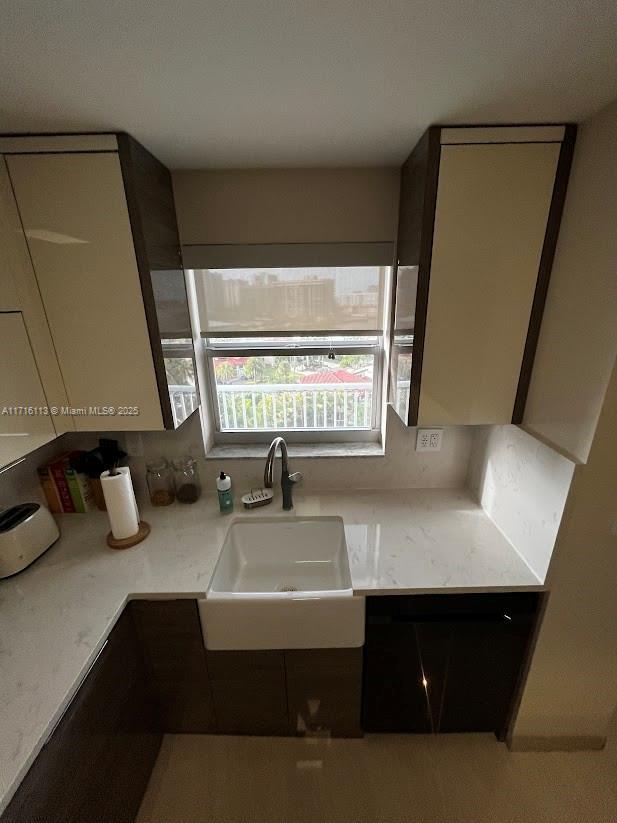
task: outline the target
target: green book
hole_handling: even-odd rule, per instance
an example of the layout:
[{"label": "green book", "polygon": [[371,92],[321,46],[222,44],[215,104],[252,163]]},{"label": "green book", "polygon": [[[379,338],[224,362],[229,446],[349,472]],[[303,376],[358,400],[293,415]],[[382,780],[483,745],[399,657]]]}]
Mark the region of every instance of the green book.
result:
[{"label": "green book", "polygon": [[70,495],[76,512],[80,513],[84,513],[86,510],[84,501],[82,497],[81,490],[77,478],[77,472],[69,465],[67,465],[64,471],[65,476]]},{"label": "green book", "polygon": [[94,506],[93,497],[88,478],[86,475],[75,470],[72,465],[70,458],[77,456],[80,452],[73,452],[69,457],[64,469],[66,481],[76,512],[80,513],[84,513],[91,510]]}]

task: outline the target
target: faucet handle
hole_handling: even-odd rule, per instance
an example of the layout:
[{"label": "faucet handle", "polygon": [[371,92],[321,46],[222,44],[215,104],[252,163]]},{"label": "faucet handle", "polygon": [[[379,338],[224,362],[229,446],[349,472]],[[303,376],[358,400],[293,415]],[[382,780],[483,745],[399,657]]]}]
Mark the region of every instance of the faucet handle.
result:
[{"label": "faucet handle", "polygon": [[297,483],[303,480],[303,476],[301,472],[295,472],[289,475],[289,480],[293,483]]}]

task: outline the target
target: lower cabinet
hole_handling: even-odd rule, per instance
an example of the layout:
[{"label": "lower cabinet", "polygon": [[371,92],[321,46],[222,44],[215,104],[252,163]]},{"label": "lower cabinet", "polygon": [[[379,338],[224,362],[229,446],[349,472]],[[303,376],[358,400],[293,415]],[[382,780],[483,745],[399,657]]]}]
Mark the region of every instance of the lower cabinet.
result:
[{"label": "lower cabinet", "polygon": [[512,594],[372,597],[367,599],[367,624],[364,656],[363,729],[372,732],[434,732],[493,731],[501,738],[505,734],[517,687],[526,659],[539,605],[539,594]]},{"label": "lower cabinet", "polygon": [[362,737],[361,718],[362,648],[344,649],[295,650],[285,651],[285,664],[290,734],[302,736],[308,734],[336,737]]},{"label": "lower cabinet", "polygon": [[362,649],[227,651],[205,651],[197,603],[192,599],[180,600],[134,600],[127,607],[134,619],[161,730],[166,733],[207,733],[288,736],[320,735],[336,737],[361,736]]},{"label": "lower cabinet", "polygon": [[367,614],[364,660],[364,678],[362,724],[366,732],[402,732],[406,731],[429,732],[431,727],[426,695],[422,686],[422,670],[415,628],[411,623],[398,623],[389,619],[369,618]]},{"label": "lower cabinet", "polygon": [[51,736],[39,754],[1,818],[3,823],[29,823],[34,820],[49,823],[126,823],[135,819],[163,738],[156,714],[156,706],[149,693],[147,676],[130,612],[125,611],[111,633],[107,642]]},{"label": "lower cabinet", "polygon": [[217,733],[229,734],[350,737],[361,736],[362,649],[343,649],[266,651],[208,651],[206,656],[213,696]]},{"label": "lower cabinet", "polygon": [[0,823],[103,823],[130,823],[135,820],[164,733],[205,733],[258,735],[356,737],[369,732],[428,732],[493,731],[501,736],[505,731],[520,674],[526,659],[540,601],[538,594],[381,596],[368,598],[365,648],[256,651],[205,651],[197,604],[194,599],[143,601],[129,603],[69,706],[2,815]]},{"label": "lower cabinet", "polygon": [[146,668],[150,688],[156,704],[158,721],[162,731],[166,733],[210,733],[216,730],[213,702],[196,599],[177,599],[173,600],[133,600],[126,606],[133,616]]},{"label": "lower cabinet", "polygon": [[278,735],[288,735],[288,722],[284,654],[281,650],[263,651],[207,651],[207,664],[212,687],[217,732],[225,734]]}]

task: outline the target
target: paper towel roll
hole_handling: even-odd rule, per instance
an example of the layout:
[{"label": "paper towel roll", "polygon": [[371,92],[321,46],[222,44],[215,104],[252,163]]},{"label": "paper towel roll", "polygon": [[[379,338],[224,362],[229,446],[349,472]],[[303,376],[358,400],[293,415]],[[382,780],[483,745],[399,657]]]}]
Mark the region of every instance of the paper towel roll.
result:
[{"label": "paper towel roll", "polygon": [[133,488],[129,468],[124,466],[117,469],[118,474],[110,475],[108,470],[100,475],[101,485],[106,505],[113,537],[118,540],[125,539],[133,536],[138,532],[140,519]]}]

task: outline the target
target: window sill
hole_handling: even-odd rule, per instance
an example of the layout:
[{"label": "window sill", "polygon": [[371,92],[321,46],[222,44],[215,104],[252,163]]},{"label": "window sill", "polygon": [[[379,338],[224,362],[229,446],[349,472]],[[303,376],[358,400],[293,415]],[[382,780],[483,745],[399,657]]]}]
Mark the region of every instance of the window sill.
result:
[{"label": "window sill", "polygon": [[[366,457],[384,457],[384,449],[380,442],[359,442],[355,443],[287,443],[290,458],[333,458]],[[265,443],[257,444],[249,444],[226,445],[216,444],[206,454],[206,460],[256,459],[265,460],[269,445]]]}]

